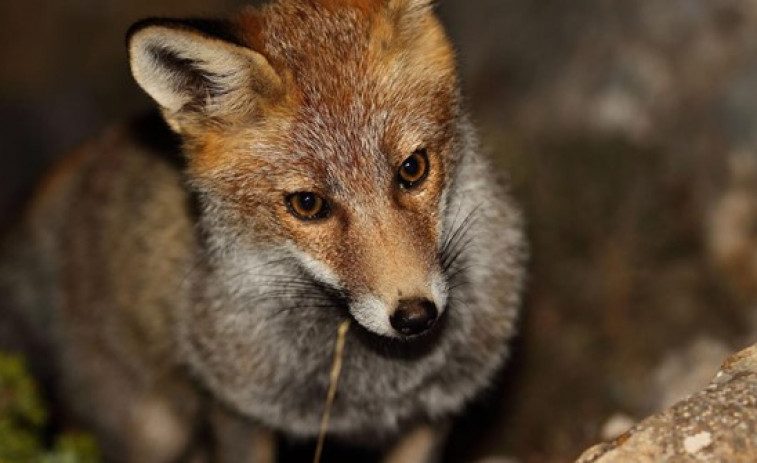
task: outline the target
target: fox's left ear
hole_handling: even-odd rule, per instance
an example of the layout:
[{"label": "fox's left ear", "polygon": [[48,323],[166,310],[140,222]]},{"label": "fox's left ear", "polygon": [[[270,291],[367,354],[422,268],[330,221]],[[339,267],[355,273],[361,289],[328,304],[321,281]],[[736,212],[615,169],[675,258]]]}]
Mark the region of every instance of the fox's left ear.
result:
[{"label": "fox's left ear", "polygon": [[260,111],[261,107],[281,93],[282,87],[280,78],[263,55],[234,42],[232,38],[206,31],[208,27],[198,27],[198,22],[166,20],[144,20],[132,26],[127,37],[130,65],[135,80],[160,106],[169,124],[177,131],[181,131],[182,120],[189,114],[203,118],[221,117],[233,114],[243,115]]}]

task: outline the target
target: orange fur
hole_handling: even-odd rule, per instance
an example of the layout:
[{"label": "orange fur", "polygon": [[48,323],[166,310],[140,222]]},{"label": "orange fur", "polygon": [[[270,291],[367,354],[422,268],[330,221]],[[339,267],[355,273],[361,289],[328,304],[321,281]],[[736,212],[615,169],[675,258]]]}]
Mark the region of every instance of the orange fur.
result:
[{"label": "orange fur", "polygon": [[[129,59],[135,79],[155,101],[176,138],[158,120],[112,129],[61,166],[41,187],[36,203],[0,271],[0,290],[21,283],[12,303],[25,324],[50,330],[39,335],[55,361],[68,412],[91,426],[105,443],[106,460],[148,463],[203,459],[205,449],[187,447],[204,421],[216,429],[220,461],[243,461],[254,452],[272,460],[271,437],[264,431],[250,450],[252,431],[261,426],[299,437],[314,436],[320,423],[324,362],[330,362],[331,327],[348,315],[373,337],[352,334],[345,354],[350,370],[334,403],[330,432],[337,437],[392,441],[421,419],[451,415],[485,385],[506,353],[505,342],[512,332],[521,279],[521,240],[519,216],[477,152],[476,137],[461,107],[454,52],[427,0],[278,0],[223,21],[142,20],[129,33]],[[305,192],[317,194],[330,205],[330,215],[311,222],[291,212],[286,199]],[[428,157],[428,175],[412,188],[399,177],[404,162],[419,152]],[[374,351],[374,341],[398,347],[397,358]],[[474,310],[455,307],[454,297],[469,302]],[[430,335],[414,342],[422,329]]]},{"label": "orange fur", "polygon": [[[196,135],[189,131],[192,176],[234,201],[244,215],[272,210],[276,213],[255,225],[266,224],[265,235],[294,240],[300,247],[335,270],[350,288],[380,292],[401,282],[413,282],[430,271],[438,237],[436,208],[448,172],[450,129],[445,123],[454,119],[457,106],[454,54],[440,25],[428,8],[412,18],[418,22],[411,30],[403,26],[396,10],[409,7],[406,3],[374,0],[320,0],[308,2],[285,1],[242,12],[234,21],[238,33],[249,47],[265,56],[285,83],[285,96],[275,101],[260,101],[264,115],[258,124],[244,125],[244,121],[221,120],[217,127],[198,126]],[[356,107],[372,108],[355,116],[357,124],[370,124],[374,114],[383,111],[418,115],[431,122],[438,134],[399,125],[387,126],[381,149],[388,155],[391,166],[397,166],[422,144],[436,160],[422,195],[401,195],[392,202],[371,202],[361,205],[368,215],[359,217],[349,210],[354,204],[335,207],[335,219],[324,225],[305,224],[292,217],[281,201],[285,192],[318,191],[329,195],[322,187],[329,182],[326,163],[291,136],[291,132],[323,132],[336,134],[359,127],[346,127],[337,120],[339,115],[351,112]],[[362,139],[345,133],[343,138],[348,144],[336,147],[342,164],[351,166],[351,178],[340,179],[352,193],[349,198],[384,198],[387,192],[364,188],[373,184],[376,160],[363,152]],[[334,125],[316,128],[310,114],[335,114]],[[275,152],[260,153],[251,146],[275,146]],[[392,236],[413,236],[413,241],[397,242]],[[347,23],[339,34],[330,33],[336,24]],[[413,211],[413,222],[408,222],[403,211]],[[291,153],[302,154],[292,161]],[[285,50],[299,50],[294,56]],[[408,262],[418,263],[417,269]]]}]

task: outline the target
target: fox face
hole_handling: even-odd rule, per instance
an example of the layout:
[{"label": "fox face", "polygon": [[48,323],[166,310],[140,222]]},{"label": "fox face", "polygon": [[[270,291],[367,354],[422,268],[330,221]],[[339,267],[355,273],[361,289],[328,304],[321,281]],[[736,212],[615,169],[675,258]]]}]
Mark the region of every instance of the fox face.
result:
[{"label": "fox face", "polygon": [[131,62],[135,78],[160,105],[168,122],[184,138],[189,180],[207,204],[205,219],[212,239],[220,249],[263,243],[287,250],[308,276],[344,301],[353,319],[369,331],[385,337],[410,337],[428,331],[443,314],[447,303],[449,256],[445,257],[442,218],[447,207],[446,192],[457,157],[459,102],[453,53],[427,2],[415,0],[324,0],[316,2],[282,2],[245,12],[229,23],[150,21],[137,24],[130,35]]},{"label": "fox face", "polygon": [[523,276],[523,241],[519,214],[478,152],[474,132],[462,108],[452,49],[427,0],[277,0],[223,22],[148,20],[134,25],[128,40],[132,71],[137,82],[158,103],[169,126],[181,136],[187,167],[184,175],[200,206],[200,270],[191,272],[183,305],[175,316],[177,355],[214,395],[244,414],[293,435],[312,436],[318,432],[336,328],[346,316],[357,322],[348,339],[339,394],[334,401],[330,432],[347,436],[387,436],[413,420],[453,413],[486,384],[507,353],[507,340],[512,335]]}]

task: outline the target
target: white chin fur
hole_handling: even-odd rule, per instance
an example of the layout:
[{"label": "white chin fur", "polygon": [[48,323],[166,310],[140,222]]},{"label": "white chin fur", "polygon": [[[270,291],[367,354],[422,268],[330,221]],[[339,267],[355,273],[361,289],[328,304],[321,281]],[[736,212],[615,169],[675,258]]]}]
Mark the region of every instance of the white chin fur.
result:
[{"label": "white chin fur", "polygon": [[390,310],[387,305],[377,298],[373,297],[366,297],[350,305],[349,309],[352,316],[359,324],[372,333],[387,337],[400,337],[399,335],[390,324]]}]

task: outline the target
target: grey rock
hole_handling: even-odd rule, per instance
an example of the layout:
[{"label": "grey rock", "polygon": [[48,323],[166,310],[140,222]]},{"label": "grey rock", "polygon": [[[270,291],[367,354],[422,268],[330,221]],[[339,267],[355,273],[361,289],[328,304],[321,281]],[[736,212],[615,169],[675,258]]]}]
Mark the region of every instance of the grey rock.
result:
[{"label": "grey rock", "polygon": [[684,461],[713,462],[757,462],[757,382],[757,344],[729,358],[708,387],[658,414],[648,418],[614,441],[598,445],[588,450],[578,459],[576,463],[590,463]]}]

